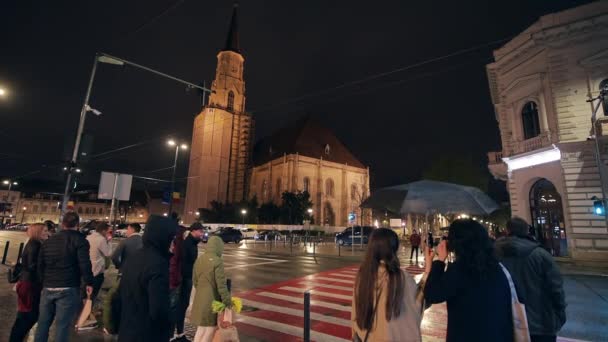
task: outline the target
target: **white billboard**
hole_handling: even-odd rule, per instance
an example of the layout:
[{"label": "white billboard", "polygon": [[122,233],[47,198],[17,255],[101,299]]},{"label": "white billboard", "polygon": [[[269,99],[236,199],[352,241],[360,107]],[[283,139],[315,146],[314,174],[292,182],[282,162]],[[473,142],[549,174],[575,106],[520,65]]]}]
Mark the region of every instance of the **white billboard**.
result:
[{"label": "white billboard", "polygon": [[130,199],[130,195],[132,182],[132,175],[107,172],[102,172],[99,186],[98,195],[98,199],[102,199],[111,200],[115,182],[116,180],[116,199],[122,201],[127,201]]}]

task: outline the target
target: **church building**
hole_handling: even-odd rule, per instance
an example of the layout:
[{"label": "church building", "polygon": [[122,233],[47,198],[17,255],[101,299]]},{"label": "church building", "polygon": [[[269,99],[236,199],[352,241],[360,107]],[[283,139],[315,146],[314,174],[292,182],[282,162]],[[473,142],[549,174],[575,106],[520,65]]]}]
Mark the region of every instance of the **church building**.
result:
[{"label": "church building", "polygon": [[244,59],[239,46],[237,14],[238,6],[234,6],[225,47],[217,55],[218,62],[215,79],[212,84],[208,103],[194,120],[186,198],[183,218],[186,223],[196,221],[199,208],[209,208],[211,202],[234,203],[257,196],[259,203],[272,201],[279,205],[283,191],[306,191],[310,193],[313,204],[313,215],[316,224],[344,226],[348,224],[349,213],[354,213],[358,224],[370,221],[362,217],[359,205],[369,194],[369,169],[356,159],[340,141],[329,130],[310,118],[305,118],[258,143],[253,154],[254,118],[245,109]]}]

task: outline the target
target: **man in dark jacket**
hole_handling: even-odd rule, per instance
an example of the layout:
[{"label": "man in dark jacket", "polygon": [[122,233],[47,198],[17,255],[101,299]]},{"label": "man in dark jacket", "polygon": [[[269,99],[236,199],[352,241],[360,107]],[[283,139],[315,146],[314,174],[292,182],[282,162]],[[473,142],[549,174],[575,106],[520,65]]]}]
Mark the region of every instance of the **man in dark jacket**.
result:
[{"label": "man in dark jacket", "polygon": [[49,238],[42,246],[38,260],[38,274],[41,279],[43,288],[41,299],[38,326],[35,337],[35,342],[44,342],[48,341],[49,330],[55,317],[56,334],[55,342],[67,342],[81,305],[80,296],[81,278],[84,282],[87,294],[91,295],[93,280],[92,267],[89,255],[89,243],[81,233],[77,231],[80,217],[75,213],[69,212],[64,215],[62,223],[62,231]]},{"label": "man in dark jacket", "polygon": [[178,303],[175,326],[172,330],[172,332],[176,330],[176,334],[173,336],[172,341],[188,342],[188,341],[184,333],[185,314],[189,305],[192,288],[192,283],[193,267],[198,255],[198,244],[200,241],[203,234],[203,225],[199,222],[194,222],[187,233],[188,235],[181,244],[181,260],[180,264],[181,270],[181,283],[179,288]]},{"label": "man in dark jacket", "polygon": [[413,260],[414,250],[416,254],[416,262],[418,262],[419,247],[421,242],[421,238],[419,234],[414,229],[410,237],[411,251],[410,255],[410,259],[413,263]]},{"label": "man in dark jacket", "polygon": [[169,249],[177,229],[177,222],[171,219],[153,215],[148,220],[143,238],[143,247],[128,258],[122,268],[122,276],[119,288],[121,303],[121,309],[119,335],[118,341],[131,342],[142,341],[152,341],[167,342],[170,337],[169,306],[169,263],[170,253]]},{"label": "man in dark jacket", "polygon": [[143,246],[141,233],[141,226],[137,223],[132,223],[127,226],[127,239],[123,240],[118,246],[113,253],[111,258],[114,265],[120,272],[122,266],[126,261],[128,256],[133,254]]},{"label": "man in dark jacket", "polygon": [[562,278],[559,270],[551,255],[528,235],[529,226],[522,218],[513,218],[507,224],[507,232],[508,236],[497,240],[495,246],[497,255],[503,264],[510,272],[516,287],[519,299],[525,304],[531,338],[533,342],[556,341],[557,333],[566,321],[565,309],[566,305]]}]

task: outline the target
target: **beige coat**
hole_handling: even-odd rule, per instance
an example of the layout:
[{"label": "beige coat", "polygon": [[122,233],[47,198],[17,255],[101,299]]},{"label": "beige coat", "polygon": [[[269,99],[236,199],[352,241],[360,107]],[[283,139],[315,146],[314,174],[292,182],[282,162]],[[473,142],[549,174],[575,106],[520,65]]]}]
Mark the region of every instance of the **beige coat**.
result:
[{"label": "beige coat", "polygon": [[[416,342],[421,342],[421,336],[420,327],[421,321],[421,308],[420,303],[416,299],[417,285],[410,275],[402,271],[404,279],[405,287],[404,296],[401,305],[401,313],[398,317],[394,317],[389,321],[386,320],[386,308],[388,279],[383,267],[379,270],[378,279],[378,284],[383,284],[383,288],[379,300],[379,304],[377,309],[373,328],[369,334],[367,342],[387,342],[391,341]],[[353,335],[356,334],[363,340],[367,331],[359,328],[356,322],[356,312],[357,296],[355,287],[351,312],[351,316]]]}]

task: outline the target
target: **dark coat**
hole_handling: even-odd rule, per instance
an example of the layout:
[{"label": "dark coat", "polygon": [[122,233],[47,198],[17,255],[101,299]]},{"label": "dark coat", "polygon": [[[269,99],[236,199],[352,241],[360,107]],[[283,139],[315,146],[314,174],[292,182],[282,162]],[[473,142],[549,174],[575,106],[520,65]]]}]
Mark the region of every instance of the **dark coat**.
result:
[{"label": "dark coat", "polygon": [[177,225],[174,220],[158,216],[152,216],[147,223],[145,232],[143,236],[143,247],[128,258],[122,268],[122,276],[119,287],[121,302],[121,311],[120,328],[118,341],[131,342],[139,341],[144,342],[167,342],[170,338],[169,305],[169,246],[176,233]]},{"label": "dark coat", "polygon": [[111,258],[113,263],[116,268],[120,270],[122,266],[126,261],[129,256],[134,254],[137,250],[141,249],[143,245],[142,240],[142,236],[139,234],[133,234],[128,238],[122,241],[118,246],[113,253]]},{"label": "dark coat", "polygon": [[181,250],[181,274],[182,278],[192,279],[193,272],[193,268],[196,260],[198,256],[198,244],[200,240],[195,239],[190,233],[183,242]]},{"label": "dark coat", "polygon": [[93,278],[92,269],[89,252],[90,246],[84,235],[77,231],[65,229],[50,237],[42,246],[38,259],[38,275],[42,279],[43,287],[48,288],[80,287],[82,279],[85,285],[93,285]]},{"label": "dark coat", "polygon": [[39,240],[30,239],[25,246],[23,250],[21,258],[22,266],[22,271],[20,275],[20,281],[27,281],[35,283],[40,283],[40,278],[38,275],[38,259],[42,244],[43,243]]},{"label": "dark coat", "polygon": [[483,280],[476,279],[469,275],[462,265],[457,262],[450,264],[445,271],[445,263],[438,261],[434,261],[429,275],[427,279],[424,291],[426,301],[432,304],[447,302],[448,318],[447,341],[485,342],[489,341],[498,342],[512,342],[514,338],[511,305],[510,288],[506,277],[498,265],[494,271]]},{"label": "dark coat", "polygon": [[529,327],[531,335],[556,335],[566,321],[566,304],[562,278],[559,270],[551,255],[536,242],[526,238],[514,237],[507,237],[497,240],[495,245],[496,253],[503,264],[509,271],[513,279],[520,301],[525,304]]}]

